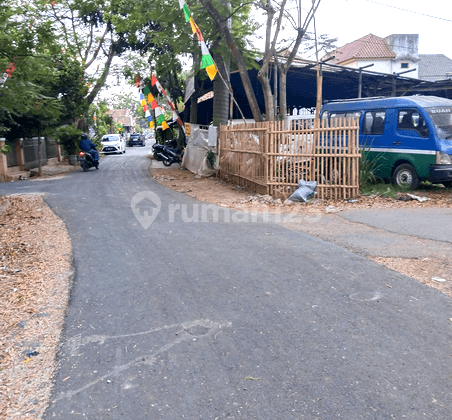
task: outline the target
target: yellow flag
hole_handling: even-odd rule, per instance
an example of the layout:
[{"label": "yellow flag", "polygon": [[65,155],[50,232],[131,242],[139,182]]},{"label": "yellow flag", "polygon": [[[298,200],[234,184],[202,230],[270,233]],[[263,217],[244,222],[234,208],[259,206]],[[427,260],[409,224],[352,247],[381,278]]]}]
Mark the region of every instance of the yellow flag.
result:
[{"label": "yellow flag", "polygon": [[151,93],[149,93],[148,96],[148,103],[153,103],[151,102],[155,100],[155,99]]},{"label": "yellow flag", "polygon": [[152,120],[150,123],[150,128],[154,128],[154,123]]},{"label": "yellow flag", "polygon": [[165,130],[169,128],[169,127],[166,121],[163,121],[162,124],[162,130]]},{"label": "yellow flag", "polygon": [[141,106],[145,107],[144,106],[146,103],[146,101],[147,100],[143,99],[141,101]]},{"label": "yellow flag", "polygon": [[210,79],[212,80],[214,79],[217,72],[216,66],[214,64],[209,66],[208,66],[205,68]]},{"label": "yellow flag", "polygon": [[192,30],[193,34],[197,33],[196,32],[196,26],[192,17],[191,16],[189,20]]}]

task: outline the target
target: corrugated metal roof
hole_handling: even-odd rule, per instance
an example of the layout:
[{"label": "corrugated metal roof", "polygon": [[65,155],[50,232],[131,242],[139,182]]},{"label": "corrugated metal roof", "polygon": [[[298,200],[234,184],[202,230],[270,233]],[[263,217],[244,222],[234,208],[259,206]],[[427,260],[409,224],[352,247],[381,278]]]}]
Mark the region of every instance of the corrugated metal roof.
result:
[{"label": "corrugated metal roof", "polygon": [[452,78],[452,60],[446,56],[442,54],[420,54],[419,57],[420,60],[418,65],[419,67],[418,74],[420,79],[432,81],[443,80],[447,79]]},{"label": "corrugated metal roof", "polygon": [[336,57],[333,62],[340,64],[351,59],[384,59],[382,58],[391,59],[396,58],[396,54],[391,50],[383,38],[381,38],[372,34],[369,34],[357,40],[343,46],[328,54],[329,56],[333,55]]}]

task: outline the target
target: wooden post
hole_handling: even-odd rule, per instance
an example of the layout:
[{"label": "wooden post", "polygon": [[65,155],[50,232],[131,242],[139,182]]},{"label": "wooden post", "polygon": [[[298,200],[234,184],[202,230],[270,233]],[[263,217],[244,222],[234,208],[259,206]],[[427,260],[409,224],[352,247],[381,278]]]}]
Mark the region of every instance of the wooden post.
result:
[{"label": "wooden post", "polygon": [[[6,154],[4,154],[0,152],[0,178],[3,182],[8,180],[8,174],[7,159]],[[6,139],[4,138],[0,138],[0,149],[4,149]]]},{"label": "wooden post", "polygon": [[25,165],[24,167],[25,162],[23,146],[23,138],[20,138],[20,139],[16,141],[15,146],[17,165],[21,172],[25,170]]}]

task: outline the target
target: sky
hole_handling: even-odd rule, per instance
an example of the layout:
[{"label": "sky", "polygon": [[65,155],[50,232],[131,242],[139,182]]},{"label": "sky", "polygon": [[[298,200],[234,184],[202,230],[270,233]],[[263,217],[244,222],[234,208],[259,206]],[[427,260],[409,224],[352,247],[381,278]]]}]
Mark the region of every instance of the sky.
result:
[{"label": "sky", "polygon": [[419,34],[419,54],[443,54],[452,59],[452,0],[446,0],[322,0],[316,15],[316,22],[317,34],[328,34],[331,38],[338,37],[337,46],[340,47],[371,33],[382,38],[392,34]]}]

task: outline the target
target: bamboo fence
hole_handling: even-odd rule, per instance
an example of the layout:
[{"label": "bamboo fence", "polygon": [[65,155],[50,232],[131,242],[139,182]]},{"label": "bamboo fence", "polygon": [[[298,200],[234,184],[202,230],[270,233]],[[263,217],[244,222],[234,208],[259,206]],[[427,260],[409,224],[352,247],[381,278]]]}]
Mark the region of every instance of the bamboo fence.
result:
[{"label": "bamboo fence", "polygon": [[357,197],[359,192],[359,168],[358,121],[351,118],[332,120],[330,124],[327,120],[300,120],[254,123],[220,127],[219,143],[220,177],[238,185],[247,187],[257,193],[265,193],[277,198],[287,199],[296,189],[300,180],[317,181],[317,197],[323,199],[348,199]]}]

